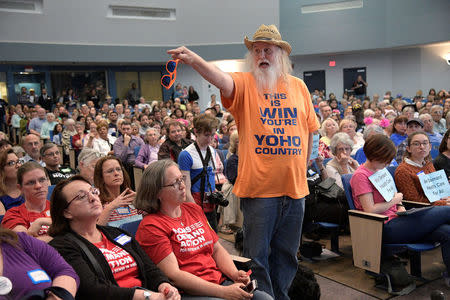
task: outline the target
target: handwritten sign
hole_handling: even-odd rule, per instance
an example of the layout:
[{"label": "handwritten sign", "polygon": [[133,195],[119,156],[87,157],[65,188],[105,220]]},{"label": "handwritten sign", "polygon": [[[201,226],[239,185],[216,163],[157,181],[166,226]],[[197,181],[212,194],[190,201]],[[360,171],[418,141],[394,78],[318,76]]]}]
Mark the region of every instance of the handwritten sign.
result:
[{"label": "handwritten sign", "polygon": [[316,159],[318,157],[319,143],[320,136],[317,134],[315,134],[314,136],[313,134],[312,149],[310,157],[310,160]]},{"label": "handwritten sign", "polygon": [[446,197],[450,196],[450,186],[446,175],[444,170],[440,170],[429,174],[422,174],[418,175],[422,188],[426,196],[431,203]]},{"label": "handwritten sign", "polygon": [[397,191],[394,180],[389,172],[386,168],[385,168],[370,176],[369,179],[375,187],[380,193],[387,202],[391,201]]}]

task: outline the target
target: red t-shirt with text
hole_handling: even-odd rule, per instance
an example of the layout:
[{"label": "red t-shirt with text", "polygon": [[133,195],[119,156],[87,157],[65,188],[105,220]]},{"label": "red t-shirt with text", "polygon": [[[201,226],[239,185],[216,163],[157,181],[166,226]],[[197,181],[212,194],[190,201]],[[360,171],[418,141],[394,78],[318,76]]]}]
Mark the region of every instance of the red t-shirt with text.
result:
[{"label": "red t-shirt with text", "polygon": [[203,212],[200,206],[194,203],[183,203],[181,206],[181,217],[177,218],[172,218],[161,213],[151,214],[144,217],[137,231],[136,238],[144,250],[155,264],[159,263],[170,254],[173,252],[177,259],[180,270],[188,272],[201,278],[209,282],[220,284],[225,279],[221,272],[218,268],[213,258],[214,245],[218,240],[216,233],[211,229]]},{"label": "red t-shirt with text", "polygon": [[[139,276],[138,271],[137,265],[134,259],[128,252],[107,239],[107,238],[102,232],[102,241],[94,244],[102,253],[107,261],[110,267],[115,280],[120,287],[129,288],[142,286],[142,281],[137,277]],[[121,236],[117,237],[120,238]]]}]

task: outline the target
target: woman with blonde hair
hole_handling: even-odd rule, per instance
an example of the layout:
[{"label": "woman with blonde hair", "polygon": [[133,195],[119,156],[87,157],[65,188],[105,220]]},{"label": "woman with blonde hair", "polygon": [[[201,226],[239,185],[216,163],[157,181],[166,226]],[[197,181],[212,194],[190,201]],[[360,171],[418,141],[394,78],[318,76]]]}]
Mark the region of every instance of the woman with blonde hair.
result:
[{"label": "woman with blonde hair", "polygon": [[321,136],[319,143],[319,154],[325,158],[331,158],[332,154],[330,150],[330,145],[331,139],[338,130],[339,126],[337,122],[333,119],[332,118],[328,118],[322,122],[322,126],[319,130],[319,132]]},{"label": "woman with blonde hair", "polygon": [[339,127],[339,131],[347,133],[353,142],[354,144],[352,148],[351,155],[355,155],[357,150],[363,146],[364,145],[364,141],[362,133],[356,132],[357,125],[356,122],[350,119],[345,119],[340,122]]}]

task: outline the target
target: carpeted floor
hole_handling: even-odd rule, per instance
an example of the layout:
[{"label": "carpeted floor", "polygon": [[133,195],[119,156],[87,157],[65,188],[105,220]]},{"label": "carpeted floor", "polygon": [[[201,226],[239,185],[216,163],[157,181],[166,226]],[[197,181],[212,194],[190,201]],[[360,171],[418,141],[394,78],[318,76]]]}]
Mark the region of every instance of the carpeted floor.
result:
[{"label": "carpeted floor", "polygon": [[[429,299],[430,292],[436,289],[441,290],[448,294],[448,299],[450,299],[450,289],[446,288],[441,275],[445,268],[442,260],[440,248],[422,254],[422,270],[423,276],[428,282],[416,281],[418,288],[409,295],[398,297],[394,297],[383,290],[375,287],[374,279],[363,270],[353,266],[350,236],[340,236],[340,246],[341,256],[320,261],[313,262],[304,260],[300,262],[313,270],[315,273],[322,290],[322,299]],[[219,234],[220,237],[226,249],[232,254],[239,255],[233,246],[235,236],[231,235]],[[323,240],[317,241],[330,250],[329,240]]]}]

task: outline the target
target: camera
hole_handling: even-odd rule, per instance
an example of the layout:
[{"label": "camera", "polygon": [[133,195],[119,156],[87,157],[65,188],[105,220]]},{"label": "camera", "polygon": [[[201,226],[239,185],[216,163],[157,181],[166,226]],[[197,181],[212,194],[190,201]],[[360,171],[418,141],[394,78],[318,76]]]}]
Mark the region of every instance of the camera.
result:
[{"label": "camera", "polygon": [[225,207],[229,205],[229,201],[225,199],[221,192],[207,192],[206,194],[206,198],[209,203],[214,204],[216,204]]}]

